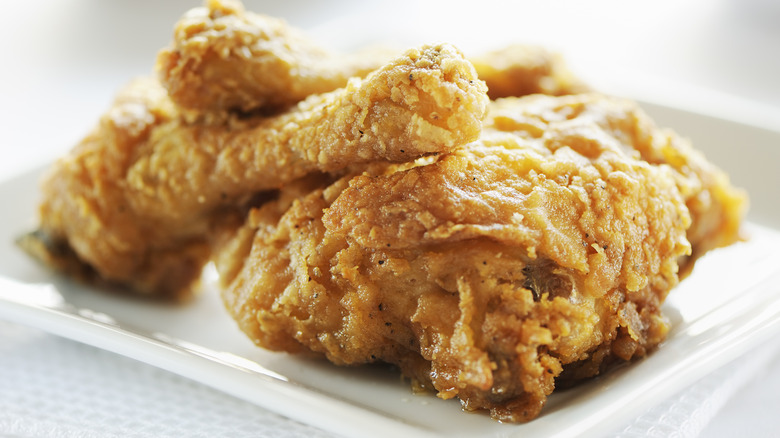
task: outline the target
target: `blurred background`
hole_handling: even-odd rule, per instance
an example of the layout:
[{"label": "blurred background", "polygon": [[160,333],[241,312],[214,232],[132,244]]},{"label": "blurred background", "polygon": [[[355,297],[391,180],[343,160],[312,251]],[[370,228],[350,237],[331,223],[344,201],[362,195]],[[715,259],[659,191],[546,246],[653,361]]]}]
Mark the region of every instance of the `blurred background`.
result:
[{"label": "blurred background", "polygon": [[[326,45],[345,50],[376,43],[402,47],[422,42],[448,41],[471,53],[513,42],[539,43],[563,52],[574,71],[599,89],[633,97],[682,102],[700,101],[715,95],[753,104],[753,113],[780,113],[780,2],[773,0],[660,0],[650,1],[570,0],[501,2],[492,0],[467,1],[385,2],[289,0],[281,1],[246,0],[246,9],[280,17],[312,33]],[[152,73],[156,52],[170,41],[174,23],[186,9],[203,4],[198,0],[114,0],[35,0],[4,2],[5,23],[0,28],[0,48],[4,58],[0,72],[0,176],[19,172],[67,151],[93,125],[118,88],[134,76]]]}]

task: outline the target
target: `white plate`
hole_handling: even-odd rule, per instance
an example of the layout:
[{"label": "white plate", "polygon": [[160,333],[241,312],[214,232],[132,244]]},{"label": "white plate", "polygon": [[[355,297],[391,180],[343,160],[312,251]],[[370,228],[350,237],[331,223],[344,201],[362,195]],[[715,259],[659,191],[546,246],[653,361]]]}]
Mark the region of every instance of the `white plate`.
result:
[{"label": "white plate", "polygon": [[[412,395],[409,386],[394,370],[382,366],[341,368],[319,361],[263,351],[252,345],[224,312],[216,291],[207,281],[202,296],[186,306],[172,306],[102,293],[67,281],[39,267],[14,246],[12,239],[35,226],[38,170],[0,184],[0,205],[5,206],[0,222],[0,318],[22,323],[134,358],[203,383],[289,417],[344,436],[423,436],[518,437],[543,436],[600,436],[618,426],[780,332],[780,233],[769,227],[750,224],[751,240],[706,255],[697,265],[693,274],[672,293],[664,309],[674,322],[669,338],[658,350],[645,359],[565,392],[553,394],[540,417],[526,425],[497,424],[485,415],[462,413],[456,401],[442,401],[431,395]],[[737,184],[749,189],[753,205],[753,220],[773,227],[780,222],[776,203],[780,157],[780,133],[649,103],[645,105],[657,120],[693,138],[697,146],[730,171]],[[28,286],[32,284],[54,285],[57,289]]]}]

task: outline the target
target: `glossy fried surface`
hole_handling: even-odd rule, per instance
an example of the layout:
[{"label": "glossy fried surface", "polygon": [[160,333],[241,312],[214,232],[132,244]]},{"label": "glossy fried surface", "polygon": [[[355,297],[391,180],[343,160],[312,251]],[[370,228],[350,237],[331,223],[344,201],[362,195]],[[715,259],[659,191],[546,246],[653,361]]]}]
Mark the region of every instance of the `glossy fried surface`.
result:
[{"label": "glossy fried surface", "polygon": [[[257,192],[276,188],[315,172],[336,172],[377,161],[408,161],[424,155],[451,150],[478,137],[488,99],[484,83],[478,80],[472,66],[450,45],[413,48],[362,80],[354,78],[343,89],[309,97],[288,111],[275,116],[233,120],[224,124],[191,124],[182,119],[179,110],[156,80],[137,81],[121,94],[95,130],[66,157],[56,163],[43,186],[43,202],[40,210],[41,230],[49,242],[68,247],[105,280],[122,284],[144,293],[170,295],[186,293],[209,254],[208,242],[214,233],[212,228],[232,219],[232,212]],[[47,261],[52,254],[40,254]]]},{"label": "glossy fried surface", "polygon": [[362,77],[389,61],[385,54],[368,52],[352,55],[339,55],[331,52],[280,19],[246,11],[240,2],[224,0],[208,0],[205,6],[188,11],[175,26],[173,43],[158,54],[157,67],[160,78],[174,102],[198,116],[204,113],[218,119],[220,114],[227,111],[249,112],[260,109],[280,109],[294,104],[313,94],[321,94],[344,86],[352,76]]},{"label": "glossy fried surface", "polygon": [[497,99],[505,97],[519,97],[531,94],[544,94],[557,96],[587,92],[589,88],[571,73],[560,55],[540,46],[516,44],[469,58],[476,68],[480,79],[485,81],[488,87],[488,93],[491,99]]},{"label": "glossy fried surface", "polygon": [[301,198],[272,202],[254,211],[217,264],[226,285],[225,305],[251,339],[262,347],[293,352],[313,350],[337,364],[357,364],[381,361],[397,364],[404,374],[446,398],[458,397],[467,410],[485,410],[501,421],[529,421],[538,415],[557,381],[571,382],[597,374],[610,362],[641,357],[661,341],[669,328],[659,309],[669,290],[678,282],[678,261],[692,250],[685,236],[691,219],[678,185],[677,173],[670,167],[642,161],[640,150],[654,151],[667,143],[670,135],[656,128],[636,106],[628,102],[592,94],[559,98],[539,96],[493,102],[481,138],[457,151],[417,163],[344,179]]}]

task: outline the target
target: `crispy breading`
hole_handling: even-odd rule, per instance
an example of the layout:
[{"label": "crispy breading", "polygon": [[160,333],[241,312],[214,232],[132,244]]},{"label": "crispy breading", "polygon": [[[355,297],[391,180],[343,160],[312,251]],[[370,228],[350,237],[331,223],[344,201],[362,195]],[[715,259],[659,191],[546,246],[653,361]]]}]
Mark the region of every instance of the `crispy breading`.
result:
[{"label": "crispy breading", "polygon": [[[747,210],[747,197],[744,191],[734,188],[725,173],[706,159],[701,152],[693,148],[689,141],[669,130],[660,129],[632,103],[625,101],[620,105],[613,105],[609,131],[616,136],[634,135],[633,145],[640,158],[654,165],[666,165],[671,167],[676,184],[692,217],[691,225],[687,232],[687,237],[692,246],[692,254],[680,261],[683,274],[689,273],[696,259],[710,250],[728,245],[740,239],[740,226]],[[559,146],[573,147],[563,127],[554,132],[546,124],[551,114],[566,111],[580,112],[588,100],[587,96],[560,100],[542,96],[525,99],[524,111],[519,111],[513,99],[502,99],[491,105],[492,121],[503,129],[540,129],[545,128],[547,133]],[[627,114],[623,118],[618,114]]]},{"label": "crispy breading", "polygon": [[587,92],[589,88],[581,81],[573,75],[560,55],[540,46],[530,45],[513,44],[503,48],[475,56],[469,58],[476,68],[479,77],[487,83],[489,97],[494,100],[505,97],[519,97],[531,94],[563,95]]},{"label": "crispy breading", "polygon": [[[209,255],[208,242],[221,215],[233,211],[258,191],[277,188],[314,172],[337,172],[378,161],[408,161],[424,155],[449,151],[478,137],[488,100],[484,83],[478,80],[472,66],[450,45],[438,45],[409,50],[363,80],[355,78],[342,89],[308,98],[287,112],[271,117],[255,117],[218,125],[185,122],[163,88],[154,80],[139,81],[123,92],[92,134],[54,166],[43,186],[44,199],[40,211],[41,235],[60,249],[62,242],[104,279],[129,286],[141,292],[168,295],[185,293]],[[52,254],[38,254],[46,261]]]},{"label": "crispy breading", "polygon": [[[313,94],[324,93],[343,86],[353,76],[363,77],[390,59],[389,50],[367,49],[355,53],[337,54],[322,47],[302,32],[280,19],[246,11],[240,2],[228,0],[207,0],[205,6],[189,10],[176,24],[172,43],[158,54],[156,68],[160,78],[172,98],[191,120],[221,121],[230,113],[280,109],[294,104]],[[560,55],[539,46],[515,44],[470,58],[482,80],[487,82],[491,99],[539,93],[557,95],[585,92],[588,88],[570,72]]]},{"label": "crispy breading", "polygon": [[392,59],[385,53],[367,51],[355,54],[341,55],[330,52],[299,31],[280,19],[245,11],[240,2],[221,0],[207,0],[206,6],[189,10],[175,26],[173,43],[158,54],[157,68],[161,81],[168,90],[172,100],[198,118],[204,113],[219,120],[222,113],[229,111],[247,112],[263,109],[280,109],[294,104],[313,94],[319,94],[343,87],[352,76],[362,77]]},{"label": "crispy breading", "polygon": [[678,260],[692,251],[685,235],[691,223],[675,169],[641,160],[640,150],[666,147],[672,134],[658,129],[633,103],[592,94],[558,98],[539,96],[493,102],[481,138],[457,151],[427,160],[342,179],[302,198],[269,203],[255,210],[219,261],[225,305],[254,343],[269,349],[320,353],[336,364],[357,364],[381,361],[397,364],[405,375],[447,398],[458,397],[467,410],[488,410],[491,416],[502,421],[527,421],[537,416],[558,380],[571,381],[595,375],[610,363],[643,356],[662,341],[669,327],[659,308],[678,278]]}]

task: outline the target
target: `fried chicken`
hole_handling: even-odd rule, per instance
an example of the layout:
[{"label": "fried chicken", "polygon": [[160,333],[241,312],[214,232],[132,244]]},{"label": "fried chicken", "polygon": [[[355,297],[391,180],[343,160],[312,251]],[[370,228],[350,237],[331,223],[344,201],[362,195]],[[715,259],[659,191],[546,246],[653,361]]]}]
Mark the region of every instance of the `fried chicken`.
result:
[{"label": "fried chicken", "polygon": [[[653,136],[646,135],[651,129],[647,126],[640,126],[636,131],[643,136],[637,144],[637,150],[643,160],[655,165],[666,165],[672,167],[677,186],[685,201],[693,221],[687,232],[687,238],[692,246],[692,254],[680,260],[682,274],[687,276],[693,268],[694,262],[708,251],[729,245],[741,239],[740,228],[748,207],[748,200],[745,192],[735,188],[731,185],[727,174],[706,159],[702,153],[694,149],[690,142],[669,131],[662,131]],[[649,125],[649,119],[637,118],[636,125]]]},{"label": "fried chicken", "polygon": [[[537,416],[556,384],[565,384],[598,374],[611,363],[641,357],[663,340],[669,325],[659,310],[667,294],[678,282],[678,261],[692,253],[686,235],[691,224],[690,191],[681,190],[682,174],[694,180],[696,172],[642,159],[646,157],[678,157],[674,164],[694,161],[686,144],[672,133],[658,129],[634,103],[593,94],[560,97],[536,96],[492,102],[480,139],[455,152],[342,179],[301,198],[287,197],[252,210],[248,221],[216,261],[225,287],[224,303],[243,331],[261,347],[291,352],[313,351],[340,365],[351,365],[381,361],[395,364],[415,382],[436,391],[441,398],[458,397],[466,410],[488,410],[493,418],[504,421],[528,421]],[[734,200],[742,198],[727,185],[717,187]],[[725,241],[733,238],[720,226]]]},{"label": "fried chicken", "polygon": [[506,47],[469,58],[476,68],[479,77],[487,83],[489,97],[494,100],[505,97],[519,97],[531,94],[561,95],[581,93],[589,91],[588,87],[571,73],[560,55],[540,46],[514,44]]},{"label": "fried chicken", "polygon": [[363,77],[391,59],[385,53],[365,52],[348,55],[337,55],[321,47],[301,32],[279,19],[246,11],[239,1],[209,0],[205,7],[191,9],[176,25],[172,44],[158,54],[157,68],[161,81],[168,90],[172,100],[198,118],[204,113],[220,121],[222,113],[232,111],[248,112],[261,109],[276,109],[288,107],[312,95],[331,91],[344,86],[351,77]]},{"label": "fried chicken", "polygon": [[206,7],[192,10],[177,23],[173,44],[158,55],[157,78],[137,80],[122,92],[94,130],[68,156],[57,162],[44,181],[39,230],[23,238],[22,247],[51,266],[156,296],[187,297],[208,259],[216,260],[226,307],[243,331],[260,347],[291,352],[312,352],[342,366],[384,361],[396,365],[414,384],[434,391],[442,398],[459,398],[465,410],[485,410],[498,421],[524,422],[538,416],[552,390],[598,374],[613,363],[643,357],[663,340],[670,326],[659,310],[666,296],[703,252],[736,241],[746,204],[745,195],[731,187],[726,176],[676,134],[659,129],[634,103],[592,93],[570,73],[558,56],[535,46],[513,46],[468,60],[447,44],[412,49],[385,64],[386,56],[334,55],[277,19],[247,12],[238,1],[207,0]]},{"label": "fried chicken", "polygon": [[[279,19],[246,11],[240,2],[227,0],[208,0],[205,6],[188,11],[176,25],[173,42],[158,54],[157,67],[159,77],[174,101],[195,119],[222,120],[226,113],[276,109],[294,104],[312,94],[327,92],[345,85],[352,76],[364,76],[390,59],[387,51],[374,49],[348,54],[337,54],[323,48],[302,32]],[[560,56],[542,47],[516,44],[471,58],[480,78],[487,82],[491,99],[539,93],[554,95],[570,94],[587,91],[587,87],[570,72]]]},{"label": "fried chicken", "polygon": [[[641,159],[655,165],[671,166],[676,184],[692,217],[691,227],[687,230],[687,238],[692,246],[692,254],[679,261],[684,275],[693,268],[695,260],[710,250],[728,245],[740,240],[740,226],[747,210],[747,197],[744,191],[732,187],[726,174],[710,162],[686,140],[671,131],[657,129],[650,119],[629,104],[618,107],[614,111],[626,112],[631,117],[625,117],[619,126],[612,126],[611,131],[616,135],[624,135],[629,132],[636,136],[635,148]],[[539,96],[534,99],[539,106],[533,110],[518,112],[517,106],[512,99],[499,100],[491,106],[492,118],[507,127],[515,125],[527,130],[529,126],[545,126],[546,113],[550,111],[560,111],[555,100]],[[558,142],[563,145],[568,145],[566,136],[562,134]],[[579,111],[579,106],[573,106],[572,111]],[[622,120],[615,116],[612,120]]]},{"label": "fried chicken", "polygon": [[345,88],[307,98],[289,111],[270,117],[235,119],[226,124],[187,124],[164,89],[154,80],[141,80],[122,93],[92,134],[54,166],[43,186],[40,232],[34,235],[43,245],[28,240],[27,248],[54,265],[72,266],[57,259],[60,252],[75,256],[95,270],[99,277],[149,294],[176,295],[186,293],[209,255],[209,239],[230,214],[258,192],[279,187],[312,173],[341,171],[377,161],[408,161],[428,154],[449,151],[478,137],[488,100],[484,83],[477,79],[475,71],[456,49],[446,44],[410,50],[362,80],[352,78]]}]

